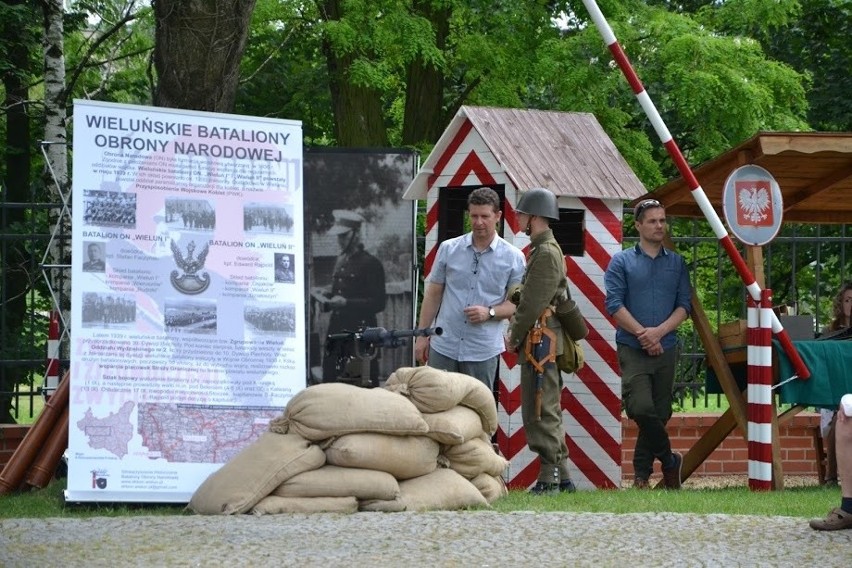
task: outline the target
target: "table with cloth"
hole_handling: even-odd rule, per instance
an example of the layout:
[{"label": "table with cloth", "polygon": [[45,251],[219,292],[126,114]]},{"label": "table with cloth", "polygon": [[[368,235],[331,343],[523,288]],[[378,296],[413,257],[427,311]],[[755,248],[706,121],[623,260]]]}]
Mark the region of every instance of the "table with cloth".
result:
[{"label": "table with cloth", "polygon": [[[838,340],[794,340],[793,344],[811,373],[811,377],[805,380],[795,379],[779,385],[779,401],[783,404],[791,404],[836,409],[842,396],[847,393],[852,393],[852,339]],[[778,367],[777,382],[782,383],[794,374],[792,364],[778,342],[774,339],[773,348],[777,355]]]},{"label": "table with cloth", "polygon": [[[836,408],[842,395],[852,392],[852,338],[816,340],[811,339],[793,340],[793,344],[811,373],[809,378],[788,380],[794,373],[792,364],[778,341],[772,341],[772,371],[778,403],[791,405],[791,407],[778,415],[773,427],[773,489],[783,488],[783,475],[779,453],[777,426],[787,422],[800,412],[810,407],[827,408]],[[709,456],[738,425],[730,408],[710,428],[687,454],[690,464],[699,464]],[[747,345],[723,348],[723,355],[736,383],[736,390],[733,395],[745,403],[747,383]],[[724,392],[713,368],[708,366],[706,387],[708,394]]]}]

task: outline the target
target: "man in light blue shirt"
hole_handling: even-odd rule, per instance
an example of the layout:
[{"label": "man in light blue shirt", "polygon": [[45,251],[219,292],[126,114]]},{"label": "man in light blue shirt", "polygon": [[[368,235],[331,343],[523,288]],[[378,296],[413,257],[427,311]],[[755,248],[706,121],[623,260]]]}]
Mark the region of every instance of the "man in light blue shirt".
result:
[{"label": "man in light blue shirt", "polygon": [[521,282],[525,266],[523,253],[496,234],[496,227],[502,215],[498,194],[492,189],[483,187],[472,191],[468,199],[468,210],[472,228],[472,232],[441,242],[425,289],[418,327],[442,327],[442,336],[418,337],[415,343],[415,355],[418,361],[440,369],[463,373],[477,378],[493,390],[494,381],[500,354],[504,351],[503,322],[514,314],[515,305],[506,298],[509,287]]},{"label": "man in light blue shirt", "polygon": [[687,318],[691,310],[691,291],[686,264],[680,255],[663,247],[666,231],[665,209],[657,200],[645,199],[634,208],[635,226],[641,239],[638,244],[614,255],[605,273],[606,309],[617,324],[616,337],[618,359],[622,374],[622,399],[627,416],[637,423],[638,433],[633,462],[636,488],[648,488],[655,458],[661,461],[664,485],[667,489],[680,489],[681,483],[682,455],[672,451],[666,425],[672,414],[674,376],[678,357],[677,327]]}]

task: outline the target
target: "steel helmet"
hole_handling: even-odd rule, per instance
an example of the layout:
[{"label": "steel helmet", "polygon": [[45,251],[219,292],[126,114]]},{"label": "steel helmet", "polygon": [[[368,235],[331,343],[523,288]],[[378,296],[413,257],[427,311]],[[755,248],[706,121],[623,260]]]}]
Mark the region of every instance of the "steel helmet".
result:
[{"label": "steel helmet", "polygon": [[533,188],[524,193],[520,198],[515,209],[518,213],[522,213],[547,218],[554,221],[559,221],[559,211],[556,196],[549,190],[545,188]]}]

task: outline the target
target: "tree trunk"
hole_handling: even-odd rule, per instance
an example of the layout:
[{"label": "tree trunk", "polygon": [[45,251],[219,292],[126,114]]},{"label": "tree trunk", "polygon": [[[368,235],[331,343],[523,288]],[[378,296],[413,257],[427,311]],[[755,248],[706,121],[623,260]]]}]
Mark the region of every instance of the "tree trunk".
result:
[{"label": "tree trunk", "polygon": [[[68,171],[67,126],[67,95],[65,87],[64,28],[64,0],[43,0],[44,24],[45,91],[44,95],[45,115],[45,127],[44,136],[46,157],[49,168],[45,168],[42,176],[46,187],[51,191],[51,201],[58,203],[63,201],[62,195],[70,200],[70,187]],[[61,310],[64,322],[70,323],[71,280],[70,276],[71,250],[70,246],[71,224],[70,211],[63,215],[60,209],[52,209],[49,213],[50,225],[49,230],[61,238],[51,239],[48,254],[52,267],[48,272],[48,281],[59,303],[56,308]],[[67,344],[61,347],[66,351],[60,354],[64,358],[68,357]]]},{"label": "tree trunk", "polygon": [[239,78],[240,62],[244,51],[255,0],[153,0],[156,23],[154,63],[158,79],[154,100],[156,106],[220,112],[233,112]]},{"label": "tree trunk", "polygon": [[[433,144],[437,141],[450,118],[444,108],[444,88],[445,82],[443,72],[432,64],[424,62],[420,57],[409,65],[407,72],[407,84],[402,133],[402,145],[407,146],[415,146],[424,142]],[[446,41],[449,34],[449,22],[452,11],[449,6],[435,8],[432,2],[423,0],[414,0],[414,11],[430,21],[435,32],[436,46],[443,51],[446,47]]]},{"label": "tree trunk", "polygon": [[[389,141],[384,119],[384,111],[380,92],[371,88],[353,84],[350,80],[349,74],[353,59],[351,55],[346,54],[342,55],[336,53],[328,40],[323,40],[323,50],[326,57],[335,128],[336,145],[344,147],[389,147]],[[341,0],[325,0],[324,5],[324,14],[328,21],[339,20],[341,12]]]}]

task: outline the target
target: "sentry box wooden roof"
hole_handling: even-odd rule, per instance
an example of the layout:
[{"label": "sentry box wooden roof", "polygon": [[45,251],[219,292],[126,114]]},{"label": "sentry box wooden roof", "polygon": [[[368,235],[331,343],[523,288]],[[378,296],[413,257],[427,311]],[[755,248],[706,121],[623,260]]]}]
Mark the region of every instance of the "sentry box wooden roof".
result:
[{"label": "sentry box wooden roof", "polygon": [[462,106],[443,133],[433,150],[404,194],[406,199],[425,199],[431,178],[442,171],[441,159],[461,128],[474,128],[516,188],[522,191],[536,187],[546,187],[559,196],[566,196],[630,200],[646,193],[645,188],[592,114],[585,113],[487,107]]},{"label": "sentry box wooden roof", "polygon": [[[822,132],[800,133],[763,133],[757,134],[752,138],[727,152],[693,169],[694,174],[717,213],[722,214],[722,196],[726,179],[733,170],[740,166],[750,164],[762,167],[771,173],[778,183],[783,199],[784,222],[840,224],[852,222],[852,133],[830,133]],[[668,215],[679,217],[704,217],[684,180],[681,176],[667,183],[632,203],[648,197],[652,197],[665,204]]]}]

